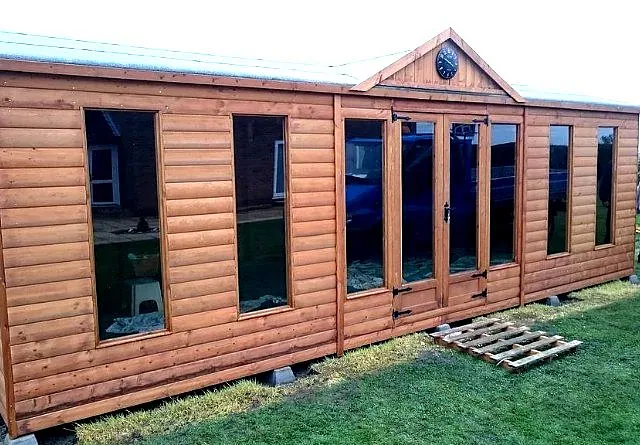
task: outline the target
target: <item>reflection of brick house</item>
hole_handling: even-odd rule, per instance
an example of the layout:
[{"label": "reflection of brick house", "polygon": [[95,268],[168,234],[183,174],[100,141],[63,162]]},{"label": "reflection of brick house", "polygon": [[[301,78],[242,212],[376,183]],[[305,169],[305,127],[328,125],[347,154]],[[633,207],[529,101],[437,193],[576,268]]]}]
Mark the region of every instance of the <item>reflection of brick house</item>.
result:
[{"label": "reflection of brick house", "polygon": [[97,111],[86,111],[87,129],[88,127],[87,140],[89,150],[94,146],[116,145],[117,149],[117,185],[120,197],[119,204],[103,206],[94,206],[94,211],[111,214],[116,213],[128,216],[155,216],[158,212],[158,207],[156,189],[156,166],[154,124],[154,117],[152,113],[137,112]]},{"label": "reflection of brick house", "polygon": [[[234,145],[236,193],[236,205],[239,210],[271,206],[273,202],[274,169],[269,167],[275,165],[274,154],[274,140],[283,140],[282,118],[278,117],[241,122],[242,117],[234,117]],[[251,176],[251,180],[246,179]]]}]

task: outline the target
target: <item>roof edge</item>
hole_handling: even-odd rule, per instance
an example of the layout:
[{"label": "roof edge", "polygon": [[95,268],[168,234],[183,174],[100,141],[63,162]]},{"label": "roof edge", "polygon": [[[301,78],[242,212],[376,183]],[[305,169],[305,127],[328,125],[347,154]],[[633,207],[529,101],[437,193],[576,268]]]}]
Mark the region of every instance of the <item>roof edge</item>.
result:
[{"label": "roof edge", "polygon": [[[320,82],[313,82],[259,79],[244,77],[236,77],[149,70],[107,67],[87,65],[21,60],[0,58],[0,71],[93,78],[139,81],[159,82],[230,87],[270,89],[301,92],[393,98],[401,98],[447,102],[462,100],[473,103],[487,103],[487,96],[470,96],[463,93],[440,93],[432,91],[406,91],[398,95],[396,90],[373,88],[369,91],[361,92],[353,90],[353,86]],[[522,103],[513,103],[495,102],[509,106],[527,106],[558,108],[593,111],[627,113],[640,115],[640,106],[538,99],[528,99]]]}]

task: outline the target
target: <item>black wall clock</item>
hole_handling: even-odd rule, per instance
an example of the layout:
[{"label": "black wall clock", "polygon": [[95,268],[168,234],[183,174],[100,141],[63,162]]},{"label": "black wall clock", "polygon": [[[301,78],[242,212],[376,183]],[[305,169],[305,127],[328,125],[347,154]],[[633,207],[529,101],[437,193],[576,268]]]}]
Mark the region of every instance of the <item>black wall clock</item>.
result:
[{"label": "black wall clock", "polygon": [[444,79],[450,79],[454,77],[457,72],[458,68],[458,56],[456,52],[453,48],[449,47],[443,47],[438,53],[436,59],[436,69],[439,75]]}]

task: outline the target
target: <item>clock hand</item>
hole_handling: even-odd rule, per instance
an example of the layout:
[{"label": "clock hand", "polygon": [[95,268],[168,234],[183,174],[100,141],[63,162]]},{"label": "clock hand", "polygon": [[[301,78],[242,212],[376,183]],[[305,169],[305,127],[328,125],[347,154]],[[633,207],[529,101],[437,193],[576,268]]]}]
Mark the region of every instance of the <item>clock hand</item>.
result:
[{"label": "clock hand", "polygon": [[447,59],[445,57],[443,60],[453,68],[454,66],[454,64]]}]

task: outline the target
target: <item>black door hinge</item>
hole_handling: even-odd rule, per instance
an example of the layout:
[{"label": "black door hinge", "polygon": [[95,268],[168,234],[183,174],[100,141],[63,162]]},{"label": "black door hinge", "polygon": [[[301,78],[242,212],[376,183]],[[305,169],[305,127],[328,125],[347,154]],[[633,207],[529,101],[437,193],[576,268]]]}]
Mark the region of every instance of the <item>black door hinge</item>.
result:
[{"label": "black door hinge", "polygon": [[482,123],[486,125],[489,125],[489,116],[486,116],[482,119],[473,119],[472,122],[475,123]]},{"label": "black door hinge", "polygon": [[407,287],[399,288],[394,287],[392,290],[392,294],[394,297],[403,292],[408,292],[412,290],[412,288],[411,287]]},{"label": "black door hinge", "polygon": [[448,223],[450,219],[450,216],[451,208],[448,202],[445,202],[443,209],[443,212],[444,222]]},{"label": "black door hinge", "polygon": [[472,300],[473,299],[480,298],[486,298],[487,296],[487,289],[484,289],[483,291],[476,294],[471,295]]},{"label": "black door hinge", "polygon": [[398,115],[392,108],[391,118],[392,122],[395,122],[399,120],[406,121],[410,121],[411,119],[411,117],[407,116],[402,116]]},{"label": "black door hinge", "polygon": [[482,272],[476,273],[471,275],[471,278],[478,278],[482,277],[486,279],[487,277],[487,271],[486,269]]},{"label": "black door hinge", "polygon": [[412,310],[405,310],[401,311],[395,310],[392,313],[392,317],[394,320],[400,317],[401,316],[408,315],[412,313]]}]

